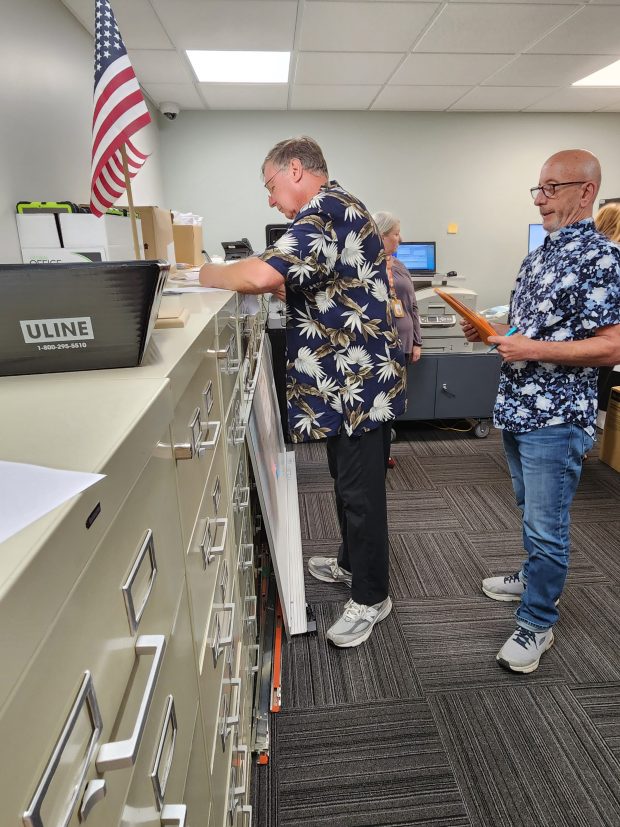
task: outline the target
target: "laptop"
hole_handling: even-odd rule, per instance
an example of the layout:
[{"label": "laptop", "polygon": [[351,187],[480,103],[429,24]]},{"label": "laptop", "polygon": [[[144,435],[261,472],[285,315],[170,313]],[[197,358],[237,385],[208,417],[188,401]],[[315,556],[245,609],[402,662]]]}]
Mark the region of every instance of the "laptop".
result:
[{"label": "laptop", "polygon": [[146,261],[64,263],[60,264],[0,264],[0,376],[49,373],[138,366],[141,362],[156,320],[163,289],[169,269],[168,262],[150,260]]}]

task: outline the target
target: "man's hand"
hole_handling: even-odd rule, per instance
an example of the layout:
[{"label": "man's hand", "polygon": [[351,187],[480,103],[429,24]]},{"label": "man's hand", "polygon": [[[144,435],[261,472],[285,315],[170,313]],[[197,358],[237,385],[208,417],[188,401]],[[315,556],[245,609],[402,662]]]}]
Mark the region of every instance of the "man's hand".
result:
[{"label": "man's hand", "polygon": [[476,328],[467,321],[463,320],[460,322],[465,338],[470,342],[480,342],[481,339]]},{"label": "man's hand", "polygon": [[421,356],[422,350],[421,346],[414,345],[411,352],[411,362],[413,363],[418,362]]},{"label": "man's hand", "polygon": [[488,343],[496,345],[497,351],[505,361],[509,362],[538,360],[538,357],[539,343],[519,333],[516,333],[508,337],[495,335],[488,338]]}]

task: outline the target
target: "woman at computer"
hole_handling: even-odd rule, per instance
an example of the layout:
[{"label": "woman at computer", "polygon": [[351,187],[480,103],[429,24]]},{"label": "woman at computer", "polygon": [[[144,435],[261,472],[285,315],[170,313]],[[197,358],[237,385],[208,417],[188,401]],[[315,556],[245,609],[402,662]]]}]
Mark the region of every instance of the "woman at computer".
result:
[{"label": "woman at computer", "polygon": [[400,220],[391,213],[382,211],[373,214],[373,218],[382,237],[385,250],[390,296],[392,300],[392,313],[407,361],[416,362],[420,359],[422,343],[417,302],[411,277],[407,269],[394,255],[401,241],[400,234]]},{"label": "woman at computer", "polygon": [[[400,234],[400,220],[390,212],[381,211],[373,214],[373,218],[382,237],[386,256],[386,263],[393,317],[407,362],[416,362],[420,359],[422,344],[418,307],[412,280],[408,270],[394,255],[401,241]],[[388,467],[394,467],[395,462],[391,456],[388,461]]]}]

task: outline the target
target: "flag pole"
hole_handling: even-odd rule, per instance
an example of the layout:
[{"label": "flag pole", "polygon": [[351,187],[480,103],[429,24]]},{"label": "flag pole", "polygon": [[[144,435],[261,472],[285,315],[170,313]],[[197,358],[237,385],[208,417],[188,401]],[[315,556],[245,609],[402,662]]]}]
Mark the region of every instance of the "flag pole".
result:
[{"label": "flag pole", "polygon": [[134,208],[132,192],[125,145],[123,144],[120,148],[122,159],[126,188],[133,239],[134,252],[136,260],[141,259],[137,229],[136,216]]}]

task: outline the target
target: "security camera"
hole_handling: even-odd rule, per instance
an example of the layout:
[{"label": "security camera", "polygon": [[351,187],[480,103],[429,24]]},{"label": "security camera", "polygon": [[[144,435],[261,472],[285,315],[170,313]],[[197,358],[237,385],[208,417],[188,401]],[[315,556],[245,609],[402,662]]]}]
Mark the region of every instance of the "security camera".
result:
[{"label": "security camera", "polygon": [[173,102],[162,102],[159,106],[159,110],[164,116],[170,120],[175,120],[179,113],[180,109],[179,105]]}]

